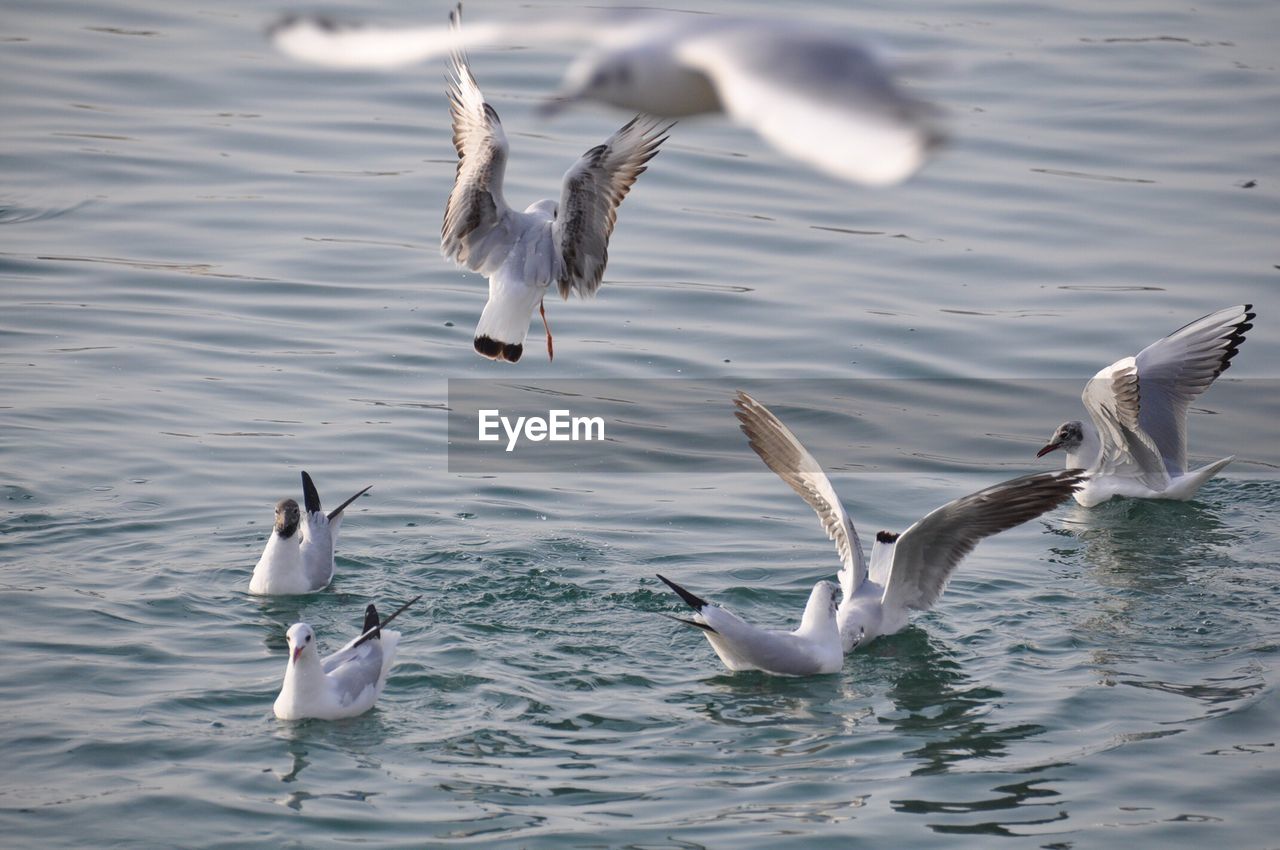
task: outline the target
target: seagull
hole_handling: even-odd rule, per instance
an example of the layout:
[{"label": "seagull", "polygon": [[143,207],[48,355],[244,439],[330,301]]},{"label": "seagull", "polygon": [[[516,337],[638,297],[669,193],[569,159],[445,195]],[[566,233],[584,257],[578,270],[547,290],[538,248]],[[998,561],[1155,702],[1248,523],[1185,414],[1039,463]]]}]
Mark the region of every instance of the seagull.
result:
[{"label": "seagull", "polygon": [[758,670],[780,675],[797,676],[838,672],[844,666],[840,634],[836,625],[836,598],[839,588],[830,581],[817,582],[811,592],[799,627],[791,632],[764,629],[751,625],[727,609],[696,596],[659,573],[658,577],[696,611],[696,619],[670,618],[701,630],[729,671]]},{"label": "seagull", "polygon": [[1235,459],[1232,455],[1189,472],[1187,468],[1186,425],[1188,406],[1227,368],[1241,346],[1255,316],[1250,304],[1223,309],[1198,319],[1141,350],[1136,356],[1125,357],[1098,372],[1086,385],[1081,398],[1092,422],[1069,421],[1060,425],[1036,457],[1063,448],[1066,466],[1086,468],[1089,476],[1074,498],[1083,506],[1091,507],[1117,496],[1157,499],[1190,500],[1202,485]]},{"label": "seagull", "polygon": [[262,555],[254,568],[249,587],[250,593],[258,595],[290,595],[310,593],[321,590],[331,582],[335,570],[334,549],[345,508],[369,490],[372,485],[363,488],[326,515],[322,510],[318,492],[310,476],[305,471],[301,472],[307,523],[302,524],[298,502],[292,499],[285,499],[276,504],[274,525]]},{"label": "seagull", "polygon": [[[945,139],[934,123],[934,108],[904,92],[878,53],[817,21],[682,14],[659,10],[576,10],[572,19],[513,20],[473,27],[466,38],[467,45],[586,44],[590,47],[568,69],[562,89],[549,103],[548,114],[576,101],[594,101],[637,112],[673,118],[719,112],[755,132],[780,151],[839,178],[869,186],[895,185],[915,173]],[[323,17],[292,15],[268,28],[268,36],[279,50],[296,59],[346,68],[393,68],[445,55],[451,48],[450,32],[441,26],[394,29],[338,23]]]},{"label": "seagull", "polygon": [[385,620],[380,620],[375,605],[369,604],[366,609],[362,633],[338,651],[321,660],[314,629],[304,621],[292,625],[287,633],[290,654],[282,687],[273,707],[275,716],[283,720],[319,719],[330,720],[357,716],[369,710],[382,692],[401,637],[400,632],[383,630],[395,617],[419,599],[420,595],[401,606]]},{"label": "seagull", "polygon": [[[487,358],[515,363],[520,359],[535,305],[546,328],[548,358],[554,359],[552,336],[543,307],[544,293],[553,282],[565,300],[573,292],[584,298],[596,295],[608,259],[607,244],[615,224],[617,208],[664,140],[671,125],[637,115],[601,145],[588,150],[564,176],[560,201],[542,199],[518,214],[507,205],[502,186],[509,148],[498,114],[486,101],[473,76],[463,51],[452,51],[448,93],[455,146],[459,159],[454,186],[447,202],[441,234],[442,254],[462,267],[488,276],[490,293],[472,340],[476,352]],[[455,32],[460,30],[460,8],[450,15]]]},{"label": "seagull", "polygon": [[792,432],[763,405],[742,391],[735,400],[736,415],[751,447],[769,467],[814,509],[842,561],[839,578],[842,595],[836,618],[844,652],[850,652],[879,636],[893,634],[907,626],[909,610],[928,610],[937,602],[956,567],[981,539],[1038,517],[1068,499],[1083,477],[1082,469],[1025,475],[943,504],[899,534],[883,531],[877,532],[868,564],[854,526],[826,474]]}]

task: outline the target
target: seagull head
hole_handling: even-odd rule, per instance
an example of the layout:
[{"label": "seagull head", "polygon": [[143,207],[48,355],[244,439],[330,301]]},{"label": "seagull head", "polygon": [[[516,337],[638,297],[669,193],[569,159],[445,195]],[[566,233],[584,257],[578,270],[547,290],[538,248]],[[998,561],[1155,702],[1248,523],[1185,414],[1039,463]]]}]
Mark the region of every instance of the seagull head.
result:
[{"label": "seagull head", "polygon": [[280,537],[286,539],[292,537],[298,528],[300,520],[300,509],[298,503],[291,498],[282,500],[275,507],[274,531]]},{"label": "seagull head", "polygon": [[316,643],[314,631],[310,625],[305,623],[297,623],[290,627],[287,633],[288,644],[290,648],[290,662],[296,664],[306,651],[315,652]]},{"label": "seagull head", "polygon": [[545,119],[554,117],[577,101],[590,100],[626,107],[629,101],[628,94],[635,79],[631,62],[624,52],[588,52],[572,64],[566,72],[562,86],[558,93],[542,103],[538,109],[539,117]]},{"label": "seagull head", "polygon": [[1048,443],[1038,450],[1036,457],[1041,457],[1057,449],[1063,449],[1069,453],[1080,447],[1083,441],[1083,423],[1077,420],[1064,422],[1055,430]]},{"label": "seagull head", "polygon": [[802,620],[801,631],[824,625],[828,623],[834,624],[837,612],[840,590],[839,586],[833,582],[823,580],[814,585],[807,603]]}]

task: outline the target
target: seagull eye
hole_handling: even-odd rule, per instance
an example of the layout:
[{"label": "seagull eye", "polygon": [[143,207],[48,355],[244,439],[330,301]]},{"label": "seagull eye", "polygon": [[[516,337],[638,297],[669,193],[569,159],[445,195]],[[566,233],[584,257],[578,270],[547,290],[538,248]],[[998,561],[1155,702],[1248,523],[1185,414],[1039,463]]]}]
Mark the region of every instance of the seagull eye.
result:
[{"label": "seagull eye", "polygon": [[312,638],[311,634],[306,637],[306,642],[309,643],[311,642]]}]

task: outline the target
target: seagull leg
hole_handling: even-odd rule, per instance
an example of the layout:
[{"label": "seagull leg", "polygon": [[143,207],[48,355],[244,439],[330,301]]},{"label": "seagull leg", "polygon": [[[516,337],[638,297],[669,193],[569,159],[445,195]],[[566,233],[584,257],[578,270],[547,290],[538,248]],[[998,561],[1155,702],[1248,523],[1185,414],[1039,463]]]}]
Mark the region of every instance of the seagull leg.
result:
[{"label": "seagull leg", "polygon": [[544,301],[540,301],[539,309],[546,333],[547,339],[547,349],[550,362],[554,360],[553,339],[546,316],[545,311]]}]

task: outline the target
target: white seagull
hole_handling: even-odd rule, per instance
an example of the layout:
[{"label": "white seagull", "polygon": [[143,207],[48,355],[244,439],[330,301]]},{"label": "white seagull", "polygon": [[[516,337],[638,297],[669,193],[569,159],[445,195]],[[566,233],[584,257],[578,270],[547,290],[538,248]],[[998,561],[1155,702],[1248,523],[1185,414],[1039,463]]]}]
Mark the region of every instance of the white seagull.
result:
[{"label": "white seagull", "polygon": [[[876,187],[895,184],[915,173],[944,139],[933,125],[934,109],[901,90],[887,66],[873,51],[819,21],[682,14],[659,10],[575,10],[573,19],[512,20],[469,28],[467,45],[506,46],[514,44],[587,44],[590,48],[570,66],[555,105],[588,99],[632,111],[675,118],[705,113],[725,113],[738,124],[749,127],[782,152],[845,180]],[[450,32],[442,27],[391,29],[338,23],[313,16],[290,16],[272,25],[267,32],[278,49],[295,58],[344,68],[392,68],[445,55],[451,48]]]},{"label": "white seagull", "polygon": [[401,633],[382,629],[421,596],[417,596],[381,622],[373,604],[367,605],[362,633],[338,651],[321,659],[314,630],[309,624],[301,622],[290,627],[287,634],[290,652],[282,688],[273,706],[275,717],[284,720],[298,720],[312,718],[330,720],[356,716],[369,710],[382,692],[398,646]]},{"label": "white seagull", "polygon": [[758,670],[780,675],[797,676],[838,672],[844,666],[840,634],[836,624],[836,585],[828,581],[818,582],[811,592],[799,627],[791,632],[764,629],[751,625],[727,609],[696,596],[659,573],[658,578],[679,595],[696,612],[696,619],[670,618],[700,629],[729,671]]},{"label": "white seagull", "polygon": [[1179,500],[1192,499],[1201,486],[1231,462],[1235,456],[1223,458],[1192,471],[1187,470],[1186,422],[1189,405],[1230,365],[1255,317],[1251,304],[1230,307],[1200,318],[1143,349],[1135,356],[1126,357],[1099,371],[1085,386],[1081,399],[1092,422],[1068,421],[1059,426],[1036,457],[1063,448],[1066,466],[1086,468],[1089,477],[1074,497],[1082,506],[1091,507],[1115,496]]},{"label": "white seagull", "polygon": [[318,492],[308,472],[301,472],[307,520],[302,524],[298,502],[292,499],[281,500],[276,506],[274,525],[262,555],[254,568],[249,587],[250,593],[258,595],[290,595],[310,593],[321,590],[331,582],[335,569],[334,550],[345,508],[369,490],[372,485],[366,486],[326,515],[322,510]]},{"label": "white seagull", "polygon": [[[458,265],[489,277],[489,295],[472,340],[476,351],[489,359],[518,362],[535,306],[541,313],[546,330],[548,356],[555,356],[542,302],[546,291],[553,282],[566,300],[573,291],[583,298],[593,296],[599,288],[608,258],[607,245],[615,224],[617,208],[664,140],[670,126],[637,115],[602,144],[591,149],[564,175],[560,201],[540,200],[519,214],[507,205],[502,188],[509,147],[499,117],[485,99],[461,50],[453,52],[448,90],[454,143],[459,159],[454,187],[448,199],[441,234],[442,253]],[[450,16],[456,28],[459,24],[459,12]]]},{"label": "white seagull", "polygon": [[1080,469],[1022,476],[959,498],[927,514],[900,534],[878,531],[868,564],[853,525],[825,472],[792,432],[763,405],[741,391],[735,400],[736,416],[753,449],[765,463],[814,509],[843,562],[839,575],[843,597],[836,614],[844,652],[848,652],[879,636],[893,634],[906,626],[909,610],[928,610],[937,602],[956,567],[981,539],[1031,520],[1067,500],[1084,475]]}]

